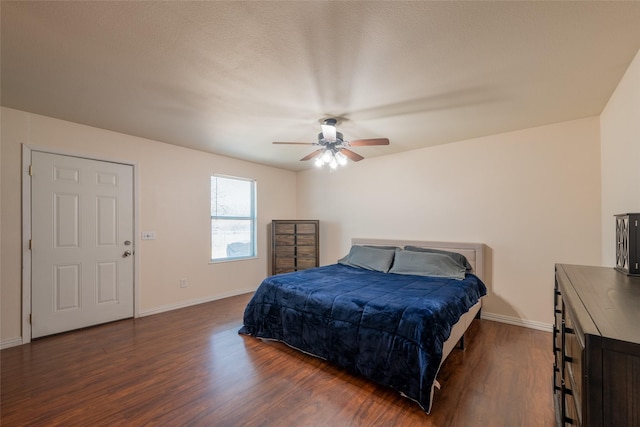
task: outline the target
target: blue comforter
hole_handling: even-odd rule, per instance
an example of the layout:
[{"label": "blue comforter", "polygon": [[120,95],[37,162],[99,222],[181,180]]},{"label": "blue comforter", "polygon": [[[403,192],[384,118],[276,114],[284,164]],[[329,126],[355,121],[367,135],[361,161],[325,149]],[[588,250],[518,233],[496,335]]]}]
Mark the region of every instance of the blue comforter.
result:
[{"label": "blue comforter", "polygon": [[448,339],[452,327],[487,291],[480,278],[468,273],[464,280],[383,273],[336,264],[318,268],[268,277],[262,283],[245,309],[244,325],[238,333],[281,341],[292,347],[322,358],[383,385],[389,386],[419,403],[425,411],[430,412],[434,382],[441,363],[444,342]]}]

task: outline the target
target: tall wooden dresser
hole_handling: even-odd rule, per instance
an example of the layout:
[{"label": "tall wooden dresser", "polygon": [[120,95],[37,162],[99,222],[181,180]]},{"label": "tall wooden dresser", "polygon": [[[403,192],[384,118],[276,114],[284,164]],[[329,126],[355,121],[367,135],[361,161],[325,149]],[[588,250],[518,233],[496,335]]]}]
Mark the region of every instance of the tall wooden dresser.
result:
[{"label": "tall wooden dresser", "polygon": [[554,370],[554,391],[556,410],[557,425],[612,427],[640,427],[640,277],[628,276],[611,268],[557,264],[556,268],[555,281]]},{"label": "tall wooden dresser", "polygon": [[319,220],[272,220],[272,274],[278,274],[302,270],[319,266]]}]

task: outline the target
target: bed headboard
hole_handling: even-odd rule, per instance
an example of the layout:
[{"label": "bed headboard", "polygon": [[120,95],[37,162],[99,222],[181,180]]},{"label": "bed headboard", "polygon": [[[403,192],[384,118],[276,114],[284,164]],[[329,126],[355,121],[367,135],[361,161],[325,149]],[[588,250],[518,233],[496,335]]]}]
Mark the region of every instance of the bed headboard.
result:
[{"label": "bed headboard", "polygon": [[484,280],[484,251],[485,245],[481,243],[447,242],[418,241],[406,240],[382,239],[357,238],[352,238],[352,245],[394,246],[402,248],[406,246],[415,246],[427,248],[438,249],[459,253],[465,256],[471,265],[474,273],[482,280]]}]

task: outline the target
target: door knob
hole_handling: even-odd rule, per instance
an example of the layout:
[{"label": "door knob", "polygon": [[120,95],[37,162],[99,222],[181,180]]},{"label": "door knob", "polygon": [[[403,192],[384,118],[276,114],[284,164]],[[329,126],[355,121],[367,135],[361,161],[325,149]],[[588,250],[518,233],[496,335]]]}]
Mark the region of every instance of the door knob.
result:
[{"label": "door knob", "polygon": [[123,258],[124,258],[128,257],[132,255],[132,251],[130,250],[126,250],[123,254]]}]

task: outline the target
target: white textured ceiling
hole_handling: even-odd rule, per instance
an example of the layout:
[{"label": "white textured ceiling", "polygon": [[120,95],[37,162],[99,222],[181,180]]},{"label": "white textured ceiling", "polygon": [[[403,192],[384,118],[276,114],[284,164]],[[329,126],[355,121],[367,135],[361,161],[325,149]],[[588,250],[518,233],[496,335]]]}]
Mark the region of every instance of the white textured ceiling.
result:
[{"label": "white textured ceiling", "polygon": [[294,170],[313,166],[311,162],[298,161],[314,147],[272,145],[272,141],[315,141],[321,118],[336,116],[343,118],[338,126],[347,139],[387,137],[392,141],[389,147],[358,147],[353,150],[370,157],[600,114],[640,45],[640,2],[311,2],[97,2],[1,2],[1,102],[4,106],[174,144]]}]

